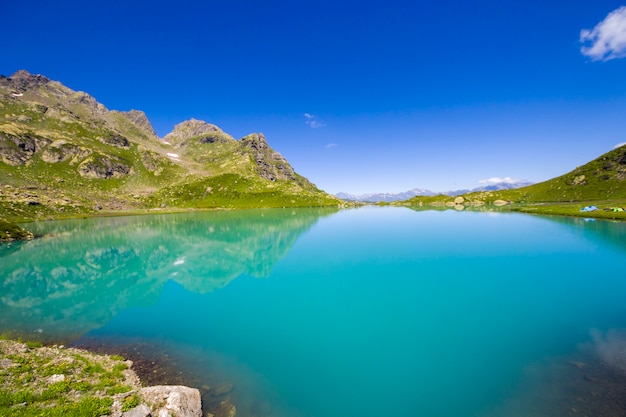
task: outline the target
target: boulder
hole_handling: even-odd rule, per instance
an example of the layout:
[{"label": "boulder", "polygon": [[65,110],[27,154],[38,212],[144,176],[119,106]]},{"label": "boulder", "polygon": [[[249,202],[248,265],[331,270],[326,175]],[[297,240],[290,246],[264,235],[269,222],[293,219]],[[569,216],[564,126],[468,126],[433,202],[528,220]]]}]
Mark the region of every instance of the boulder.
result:
[{"label": "boulder", "polygon": [[578,175],[580,176],[576,176],[573,180],[573,185],[585,185],[587,184],[586,177],[585,175]]},{"label": "boulder", "polygon": [[227,400],[222,401],[214,413],[214,417],[235,417],[237,413],[235,405],[231,402],[229,398],[225,399]]},{"label": "boulder", "polygon": [[140,395],[152,409],[154,416],[189,417],[202,417],[201,397],[199,390],[183,386],[153,386],[140,389]]}]

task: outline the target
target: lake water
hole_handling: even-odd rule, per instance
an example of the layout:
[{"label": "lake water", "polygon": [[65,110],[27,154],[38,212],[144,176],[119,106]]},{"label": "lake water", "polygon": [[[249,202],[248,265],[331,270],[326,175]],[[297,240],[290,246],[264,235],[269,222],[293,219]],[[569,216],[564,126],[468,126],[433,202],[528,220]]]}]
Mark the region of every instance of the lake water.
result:
[{"label": "lake water", "polygon": [[416,211],[405,208],[368,207],[356,210],[287,209],[192,213],[47,222],[28,225],[45,238],[0,247],[0,330],[21,333],[55,342],[122,352],[146,366],[144,379],[164,383],[185,383],[201,388],[207,408],[229,397],[237,407],[237,416],[320,417],[359,416],[565,416],[569,415],[608,416],[624,414],[626,355],[626,223],[482,212]]}]

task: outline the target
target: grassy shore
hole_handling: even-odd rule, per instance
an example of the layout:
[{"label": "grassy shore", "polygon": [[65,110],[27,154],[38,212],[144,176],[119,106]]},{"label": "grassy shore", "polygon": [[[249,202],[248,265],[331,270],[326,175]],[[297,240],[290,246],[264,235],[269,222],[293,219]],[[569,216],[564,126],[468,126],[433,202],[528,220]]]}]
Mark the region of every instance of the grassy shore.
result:
[{"label": "grassy shore", "polygon": [[31,239],[34,237],[32,233],[26,230],[15,223],[5,220],[0,218],[0,242],[6,241],[17,240],[24,240]]},{"label": "grassy shore", "polygon": [[[503,212],[514,212],[543,215],[553,215],[626,221],[626,199],[615,199],[584,201],[554,202],[514,203],[499,205],[490,203],[484,204],[473,204],[471,200],[466,200],[465,204],[455,205],[452,197],[435,196],[409,200],[409,202],[382,203],[378,205],[408,206],[416,209],[434,209],[438,210],[455,209]],[[189,208],[171,208],[135,209],[58,215],[45,217],[45,220],[55,220],[75,218],[100,217],[107,217],[163,213],[170,213],[194,211],[246,209],[250,207],[230,208]],[[33,239],[33,234],[17,224],[35,220],[29,217],[13,217],[10,221],[0,218],[0,242],[15,240]],[[596,206],[600,210],[592,211],[580,211],[585,206]],[[345,206],[355,206],[355,203],[346,202]],[[625,211],[614,211],[613,208],[621,208]]]},{"label": "grassy shore", "polygon": [[[557,215],[575,217],[590,218],[626,221],[626,199],[618,200],[589,201],[585,202],[568,202],[540,203],[504,206],[500,208],[503,211],[507,211],[546,215]],[[582,208],[587,206],[596,206],[600,210],[592,211],[581,211]],[[614,207],[622,208],[625,211],[613,211]]]},{"label": "grassy shore", "polygon": [[[496,204],[479,200],[466,200],[460,204],[454,204],[454,197],[442,196],[422,197],[412,199],[406,202],[391,203],[384,203],[383,205],[403,206],[418,210],[445,210],[449,209],[458,210],[488,211],[497,212],[515,212],[542,215],[553,215],[573,217],[626,221],[626,198],[615,199],[580,201],[531,202],[507,202],[502,200],[501,204]],[[599,209],[595,211],[580,211],[585,206],[595,206]],[[624,211],[613,211],[614,208],[620,208]]]},{"label": "grassy shore", "polygon": [[6,339],[0,339],[0,415],[7,417],[29,416],[50,417],[85,417],[117,414],[133,408],[140,403],[136,393],[140,387],[140,381],[130,367],[131,363],[118,356],[96,355],[83,350],[58,346],[47,347],[35,342],[22,343]]}]

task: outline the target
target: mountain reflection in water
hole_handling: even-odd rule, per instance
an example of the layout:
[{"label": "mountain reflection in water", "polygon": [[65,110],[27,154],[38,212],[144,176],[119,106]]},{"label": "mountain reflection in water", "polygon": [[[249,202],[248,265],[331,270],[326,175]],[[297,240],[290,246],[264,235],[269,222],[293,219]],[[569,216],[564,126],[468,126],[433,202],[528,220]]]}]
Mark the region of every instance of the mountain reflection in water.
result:
[{"label": "mountain reflection in water", "polygon": [[336,209],[275,209],[229,212],[210,212],[76,220],[32,224],[28,227],[38,234],[44,234],[43,238],[12,245],[10,253],[0,258],[0,328],[19,333],[40,333],[44,340],[48,334],[56,340],[71,340],[105,324],[120,311],[130,307],[154,304],[167,280],[173,280],[191,292],[206,293],[223,287],[243,273],[262,278],[268,276],[274,264],[287,254],[298,238],[323,216],[331,215]]}]

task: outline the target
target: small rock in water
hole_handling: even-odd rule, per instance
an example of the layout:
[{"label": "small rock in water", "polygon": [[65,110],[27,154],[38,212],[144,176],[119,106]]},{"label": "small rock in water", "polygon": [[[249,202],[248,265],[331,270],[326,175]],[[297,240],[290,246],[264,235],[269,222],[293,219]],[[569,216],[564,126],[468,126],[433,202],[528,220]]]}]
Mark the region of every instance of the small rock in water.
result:
[{"label": "small rock in water", "polygon": [[219,395],[217,396],[223,395],[229,393],[233,390],[233,384],[228,382],[224,382],[216,386],[214,390],[215,395]]},{"label": "small rock in water", "polygon": [[586,365],[585,363],[578,361],[570,361],[570,363],[579,369],[581,369],[585,367]]}]

